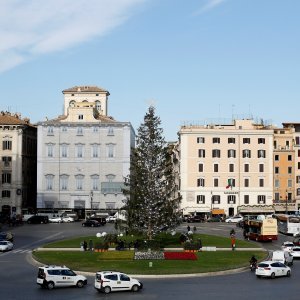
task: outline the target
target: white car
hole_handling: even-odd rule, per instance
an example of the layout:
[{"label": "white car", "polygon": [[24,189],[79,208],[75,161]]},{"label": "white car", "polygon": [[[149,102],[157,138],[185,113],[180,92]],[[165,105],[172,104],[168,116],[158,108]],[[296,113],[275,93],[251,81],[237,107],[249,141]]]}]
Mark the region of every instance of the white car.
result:
[{"label": "white car", "polygon": [[12,243],[9,241],[0,241],[0,251],[5,252],[3,251],[8,251],[13,249],[13,243]]},{"label": "white car", "polygon": [[87,284],[87,277],[80,275],[78,275],[73,271],[65,266],[46,266],[42,267],[39,267],[38,272],[37,280],[37,284],[41,286],[49,289],[53,289],[55,287],[78,286],[76,287],[81,288]]},{"label": "white car", "polygon": [[290,251],[292,250],[294,246],[293,242],[287,241],[285,241],[282,245],[282,247],[281,245],[282,250],[286,251]]},{"label": "white car", "polygon": [[143,284],[138,280],[131,277],[123,273],[115,271],[100,271],[96,273],[95,278],[95,282],[94,286],[95,288],[98,292],[102,292],[106,294],[108,294],[113,291],[119,291],[130,290],[134,292],[136,292],[143,288]]},{"label": "white car", "polygon": [[60,217],[51,217],[50,219],[49,217],[49,222],[52,223],[62,223],[62,218]]},{"label": "white car", "polygon": [[227,223],[238,223],[238,222],[243,220],[243,217],[241,216],[233,216],[228,218],[224,221]]},{"label": "white car", "polygon": [[118,219],[114,216],[110,216],[106,217],[106,222],[108,223],[112,223],[116,221]]},{"label": "white car", "polygon": [[295,248],[294,246],[291,252],[290,252],[293,257],[296,258],[300,258],[300,247],[299,246],[295,246]]},{"label": "white car", "polygon": [[62,222],[67,223],[74,222],[74,218],[67,216],[66,217],[62,217]]},{"label": "white car", "polygon": [[257,277],[271,277],[272,279],[279,276],[285,276],[290,277],[291,275],[291,268],[287,266],[280,262],[268,261],[265,261],[258,263],[255,273]]}]

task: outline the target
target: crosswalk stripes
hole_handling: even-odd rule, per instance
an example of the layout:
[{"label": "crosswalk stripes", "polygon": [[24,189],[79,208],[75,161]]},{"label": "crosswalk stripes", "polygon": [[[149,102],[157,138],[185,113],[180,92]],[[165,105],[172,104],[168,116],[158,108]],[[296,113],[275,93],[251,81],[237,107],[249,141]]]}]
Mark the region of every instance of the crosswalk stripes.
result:
[{"label": "crosswalk stripes", "polygon": [[12,250],[12,253],[16,253],[14,254],[21,253],[30,253],[33,251],[29,249],[15,249],[17,250]]}]

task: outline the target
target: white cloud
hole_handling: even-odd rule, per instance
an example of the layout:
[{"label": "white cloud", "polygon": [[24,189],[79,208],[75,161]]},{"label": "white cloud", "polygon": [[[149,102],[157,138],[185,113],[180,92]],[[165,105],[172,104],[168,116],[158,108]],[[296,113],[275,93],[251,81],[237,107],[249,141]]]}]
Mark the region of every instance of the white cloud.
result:
[{"label": "white cloud", "polygon": [[205,5],[203,6],[198,10],[194,13],[194,15],[198,15],[206,12],[215,8],[227,0],[207,0]]},{"label": "white cloud", "polygon": [[136,7],[149,0],[42,0],[0,0],[0,35],[1,39],[0,48],[0,72],[6,71],[18,65],[27,61],[37,55],[66,49],[97,37],[103,36],[127,20],[131,15]]}]

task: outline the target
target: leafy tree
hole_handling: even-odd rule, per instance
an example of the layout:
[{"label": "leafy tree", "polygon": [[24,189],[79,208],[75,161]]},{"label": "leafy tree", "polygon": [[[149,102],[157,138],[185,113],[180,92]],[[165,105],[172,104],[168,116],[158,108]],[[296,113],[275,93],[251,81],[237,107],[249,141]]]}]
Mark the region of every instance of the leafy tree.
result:
[{"label": "leafy tree", "polygon": [[172,152],[167,145],[163,136],[163,131],[160,126],[161,122],[159,117],[156,116],[154,107],[150,106],[144,118],[144,122],[139,126],[136,141],[136,146],[133,150],[131,160],[130,174],[125,181],[125,188],[124,193],[127,198],[127,202],[125,206],[127,213],[127,223],[129,232],[144,232],[147,236],[149,240],[163,228],[173,228],[178,225],[180,213],[179,209],[180,199],[179,195],[176,190],[174,171],[172,160]]}]

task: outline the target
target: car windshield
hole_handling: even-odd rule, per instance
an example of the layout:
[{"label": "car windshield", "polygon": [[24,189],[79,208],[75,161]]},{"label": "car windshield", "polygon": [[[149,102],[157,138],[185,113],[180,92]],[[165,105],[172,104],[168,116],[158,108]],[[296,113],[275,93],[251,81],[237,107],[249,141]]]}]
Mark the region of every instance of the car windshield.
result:
[{"label": "car windshield", "polygon": [[264,268],[269,267],[269,264],[264,263],[260,263],[259,262],[258,267]]},{"label": "car windshield", "polygon": [[8,244],[4,241],[0,241],[0,245],[6,245]]}]

